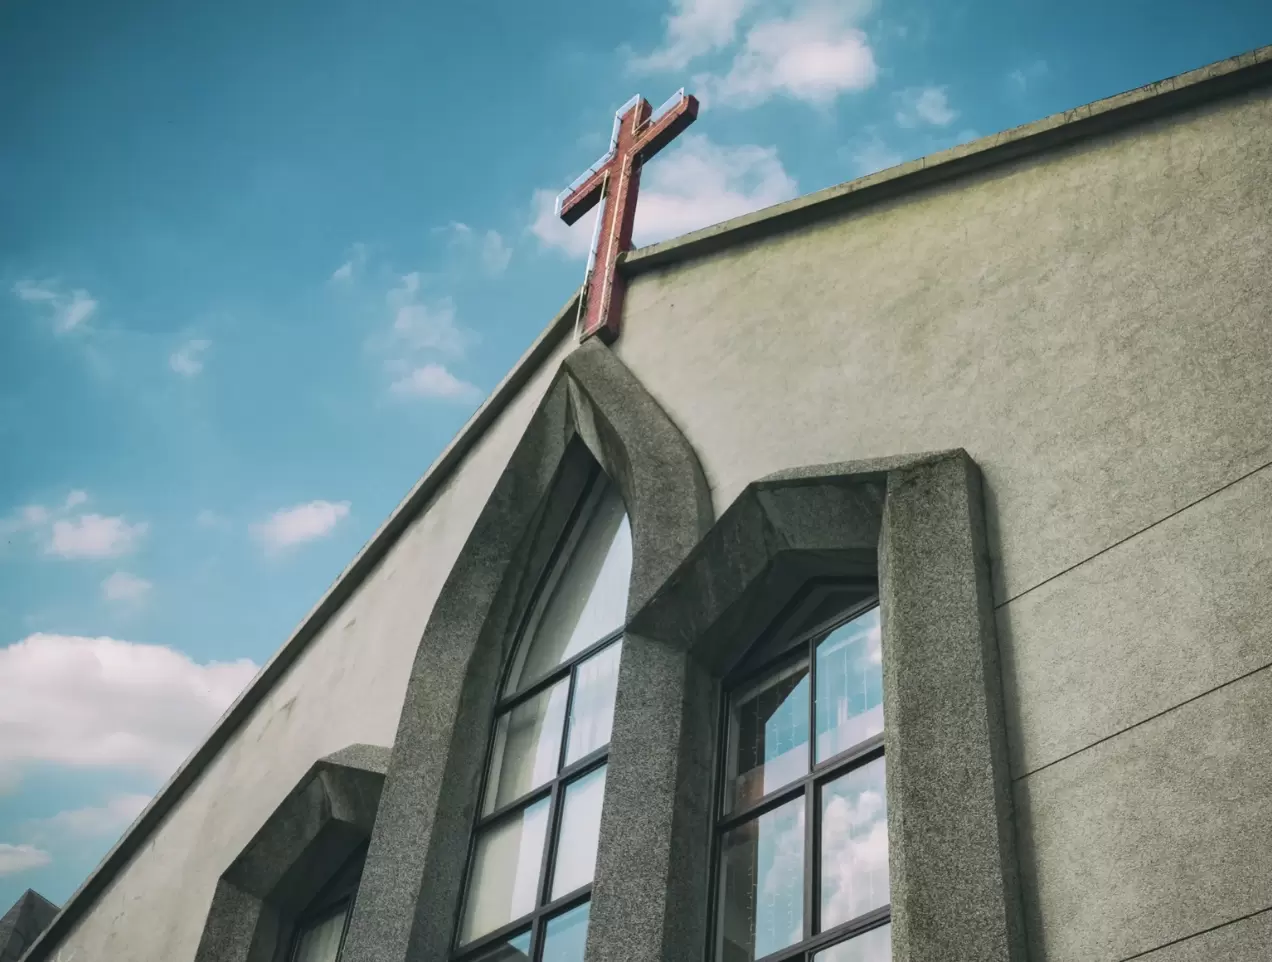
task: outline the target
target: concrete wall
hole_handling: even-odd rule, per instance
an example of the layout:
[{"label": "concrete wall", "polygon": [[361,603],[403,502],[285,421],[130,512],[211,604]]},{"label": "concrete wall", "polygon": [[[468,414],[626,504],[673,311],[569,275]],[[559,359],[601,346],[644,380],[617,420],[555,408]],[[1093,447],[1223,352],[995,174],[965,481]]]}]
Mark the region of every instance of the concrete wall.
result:
[{"label": "concrete wall", "polygon": [[187,962],[194,957],[217,879],[317,759],[353,743],[392,745],[415,652],[435,598],[453,562],[571,341],[567,337],[520,393],[367,580],[318,635],[153,836],[62,943],[47,954],[48,959],[79,962]]},{"label": "concrete wall", "polygon": [[804,230],[637,276],[630,287],[618,352],[697,448],[719,511],[751,480],[792,465],[964,447],[984,471],[1033,962],[1115,962],[1143,952],[1151,962],[1222,956],[1232,962],[1267,962],[1268,915],[1236,922],[1272,904],[1272,466],[1272,90],[1260,92],[1001,167]]}]

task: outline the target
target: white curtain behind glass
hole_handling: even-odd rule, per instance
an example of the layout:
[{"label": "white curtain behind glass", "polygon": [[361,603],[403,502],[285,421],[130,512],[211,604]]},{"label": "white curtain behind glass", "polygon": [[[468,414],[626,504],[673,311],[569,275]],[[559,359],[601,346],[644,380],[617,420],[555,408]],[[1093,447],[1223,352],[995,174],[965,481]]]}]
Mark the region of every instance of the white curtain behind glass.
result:
[{"label": "white curtain behind glass", "polygon": [[298,943],[294,962],[337,962],[339,955],[341,939],[348,910],[347,908],[315,924],[304,932]]},{"label": "white curtain behind glass", "polygon": [[525,654],[509,679],[508,691],[512,692],[526,685],[621,626],[625,619],[632,563],[632,544],[629,520],[617,489],[611,483],[599,498],[574,549],[566,561],[566,566],[542,609]]}]

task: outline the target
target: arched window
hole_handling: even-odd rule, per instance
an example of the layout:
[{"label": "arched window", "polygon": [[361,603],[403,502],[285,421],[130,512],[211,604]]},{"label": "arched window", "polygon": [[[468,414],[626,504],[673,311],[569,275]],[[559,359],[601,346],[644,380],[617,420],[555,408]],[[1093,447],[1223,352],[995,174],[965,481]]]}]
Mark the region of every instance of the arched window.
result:
[{"label": "arched window", "polygon": [[853,605],[834,589],[821,588],[807,595],[794,612],[755,646],[728,684],[716,838],[717,894],[712,962],[886,962],[890,957],[889,888],[880,622],[877,601]]},{"label": "arched window", "polygon": [[583,957],[605,782],[607,758],[632,563],[631,530],[618,490],[599,471],[577,510],[525,622],[505,674],[496,711],[455,946],[457,958],[484,962],[535,958],[539,962],[577,962]]}]

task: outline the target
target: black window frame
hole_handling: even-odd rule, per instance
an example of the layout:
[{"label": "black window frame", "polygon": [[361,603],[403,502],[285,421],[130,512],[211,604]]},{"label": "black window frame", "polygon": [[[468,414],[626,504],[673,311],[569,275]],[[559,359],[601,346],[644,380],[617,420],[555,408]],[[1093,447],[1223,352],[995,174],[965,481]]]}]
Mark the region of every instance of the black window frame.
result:
[{"label": "black window frame", "polygon": [[[463,883],[448,958],[454,962],[487,962],[482,956],[501,944],[528,932],[530,938],[529,962],[541,959],[547,923],[590,901],[595,879],[549,902],[565,792],[572,785],[608,763],[610,742],[565,766],[578,667],[612,645],[621,644],[628,627],[625,616],[623,624],[517,692],[507,693],[509,677],[529,650],[522,645],[533,644],[533,634],[556,585],[565,572],[590,517],[610,488],[621,498],[617,485],[596,465],[592,471],[535,586],[527,610],[518,627],[507,661],[500,671],[497,699],[491,713],[492,723],[484,755],[475,817],[469,831]],[[549,806],[534,909],[465,944],[460,941],[471,888],[478,839],[494,824],[546,799]],[[548,782],[482,815],[501,716],[537,696],[565,679],[569,679],[556,775]]]},{"label": "black window frame", "polygon": [[[719,710],[716,765],[713,779],[710,883],[711,899],[705,962],[722,962],[719,952],[724,902],[720,885],[723,841],[729,832],[799,798],[804,799],[803,940],[758,958],[753,962],[812,962],[817,953],[891,922],[891,902],[819,933],[818,928],[821,900],[820,793],[826,784],[884,757],[884,731],[820,762],[816,761],[816,650],[818,643],[833,631],[879,607],[880,599],[876,581],[818,580],[807,585],[758,637],[738,663],[722,680]],[[725,797],[729,786],[730,714],[735,692],[790,662],[796,661],[801,648],[808,664],[809,771],[744,807],[726,811]],[[837,612],[808,623],[821,606],[840,592],[849,598]],[[761,660],[753,660],[752,654],[763,651]]]},{"label": "black window frame", "polygon": [[352,907],[358,891],[369,845],[363,842],[349,857],[303,911],[296,916],[284,958],[289,962],[297,962],[301,940],[305,934],[326,920],[342,912],[344,919],[336,955],[336,962],[341,961],[352,915]]}]

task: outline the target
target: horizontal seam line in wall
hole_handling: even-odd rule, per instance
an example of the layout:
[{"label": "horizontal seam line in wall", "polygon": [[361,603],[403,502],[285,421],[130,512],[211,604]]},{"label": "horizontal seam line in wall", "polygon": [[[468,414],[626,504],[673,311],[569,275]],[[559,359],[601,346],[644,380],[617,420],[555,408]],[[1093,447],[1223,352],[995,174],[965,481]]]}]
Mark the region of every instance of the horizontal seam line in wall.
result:
[{"label": "horizontal seam line in wall", "polygon": [[1069,759],[1176,710],[1259,673],[1272,669],[1272,662],[1252,669],[1189,698],[1105,736],[1085,746],[1013,778],[1014,782],[1022,781],[1046,769]]},{"label": "horizontal seam line in wall", "polygon": [[1171,941],[1147,950],[1122,958],[1117,962],[1131,962],[1135,959],[1139,959],[1161,950],[1201,936],[1220,929],[1255,917],[1268,912],[1272,912],[1272,905],[1262,909],[1256,910],[1240,917],[1226,921],[1194,933]]},{"label": "horizontal seam line in wall", "polygon": [[1269,461],[1181,507],[1161,518],[1094,553],[1081,561],[1077,562],[994,606],[996,611],[1016,601],[1025,595],[1065,575],[1108,552],[1207,500],[1271,467],[1272,461]]}]

